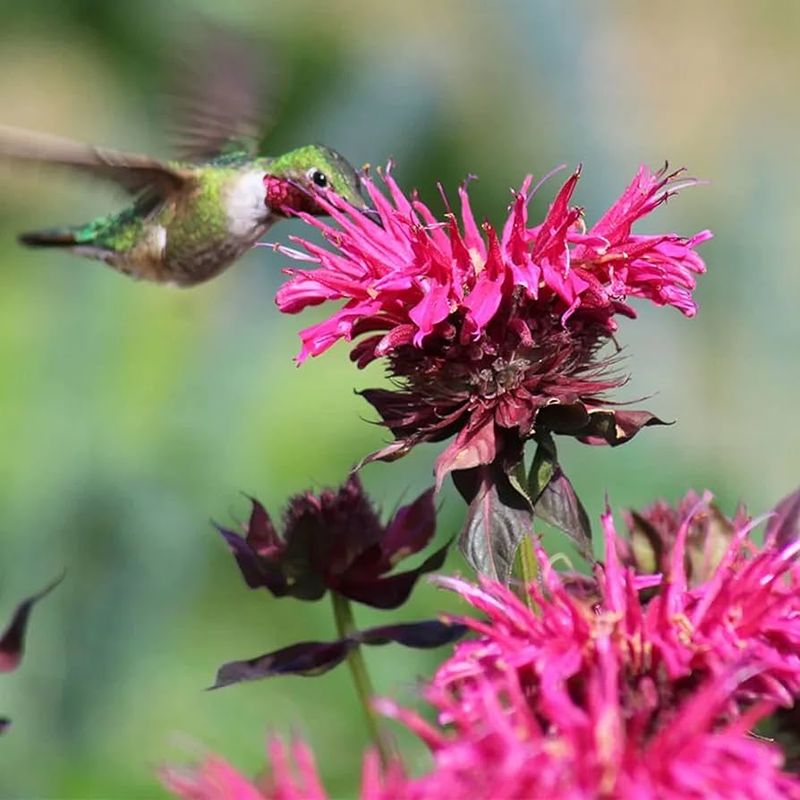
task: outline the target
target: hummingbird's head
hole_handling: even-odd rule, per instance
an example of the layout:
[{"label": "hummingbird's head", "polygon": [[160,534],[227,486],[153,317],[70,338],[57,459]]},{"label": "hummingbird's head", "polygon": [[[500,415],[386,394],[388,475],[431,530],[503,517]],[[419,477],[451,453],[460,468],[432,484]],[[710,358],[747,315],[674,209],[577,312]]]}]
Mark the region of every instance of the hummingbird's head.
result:
[{"label": "hummingbird's head", "polygon": [[362,194],[359,174],[345,158],[332,149],[322,145],[310,145],[290,152],[273,160],[264,179],[266,190],[265,204],[275,213],[285,213],[289,211],[301,211],[316,215],[323,215],[327,213],[319,202],[320,196],[325,195],[331,200],[330,193],[336,195],[374,219],[378,216],[367,204]]}]

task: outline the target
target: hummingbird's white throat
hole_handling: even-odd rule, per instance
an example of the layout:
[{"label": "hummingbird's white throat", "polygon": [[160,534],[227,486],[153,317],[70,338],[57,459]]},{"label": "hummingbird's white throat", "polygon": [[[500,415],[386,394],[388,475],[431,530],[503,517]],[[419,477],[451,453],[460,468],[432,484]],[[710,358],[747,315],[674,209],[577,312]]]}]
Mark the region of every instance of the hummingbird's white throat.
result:
[{"label": "hummingbird's white throat", "polygon": [[225,201],[229,231],[233,237],[245,239],[261,235],[261,231],[269,219],[270,211],[265,202],[264,170],[248,170],[233,180],[226,194]]}]

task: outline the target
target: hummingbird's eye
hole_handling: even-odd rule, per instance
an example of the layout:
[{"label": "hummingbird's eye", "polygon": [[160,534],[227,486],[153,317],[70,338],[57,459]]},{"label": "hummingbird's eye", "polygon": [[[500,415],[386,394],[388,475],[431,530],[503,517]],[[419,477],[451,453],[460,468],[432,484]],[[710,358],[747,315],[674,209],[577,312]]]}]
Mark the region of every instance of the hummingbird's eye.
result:
[{"label": "hummingbird's eye", "polygon": [[316,168],[311,168],[307,173],[310,180],[319,188],[325,188],[328,184],[328,178],[323,172]]}]

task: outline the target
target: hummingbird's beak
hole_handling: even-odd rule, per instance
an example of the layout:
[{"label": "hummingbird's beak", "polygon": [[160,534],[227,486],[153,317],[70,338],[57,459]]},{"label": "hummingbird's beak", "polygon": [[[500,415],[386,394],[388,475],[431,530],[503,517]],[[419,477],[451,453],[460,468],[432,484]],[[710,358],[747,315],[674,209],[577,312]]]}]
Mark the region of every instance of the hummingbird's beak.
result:
[{"label": "hummingbird's beak", "polygon": [[368,206],[362,209],[361,208],[361,213],[365,216],[371,221],[383,229],[383,223],[380,215],[378,211],[371,207]]},{"label": "hummingbird's beak", "polygon": [[[358,209],[362,214],[379,227],[383,228],[383,224],[379,212],[371,206],[365,205]],[[287,179],[287,183],[314,202],[316,196],[316,192],[291,179]],[[338,197],[335,193],[331,193],[326,198],[337,208],[343,211],[346,209],[340,207],[335,201]]]}]

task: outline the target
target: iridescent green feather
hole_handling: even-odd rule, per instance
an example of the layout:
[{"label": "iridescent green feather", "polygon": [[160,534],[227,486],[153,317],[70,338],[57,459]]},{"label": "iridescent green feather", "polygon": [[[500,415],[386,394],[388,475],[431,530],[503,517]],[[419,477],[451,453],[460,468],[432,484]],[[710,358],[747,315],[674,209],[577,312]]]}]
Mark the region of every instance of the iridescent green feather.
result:
[{"label": "iridescent green feather", "polygon": [[[191,245],[199,240],[210,241],[227,236],[227,222],[224,211],[223,189],[225,185],[247,161],[246,157],[241,152],[225,154],[197,170],[196,187],[182,204],[181,213],[177,214],[173,203],[168,202],[149,211],[140,203],[114,214],[99,218],[86,225],[74,230],[76,244],[93,246],[117,252],[123,252],[134,248],[149,225],[158,225],[170,229],[170,246],[177,249]],[[192,169],[188,164],[170,164],[180,169]]]}]

